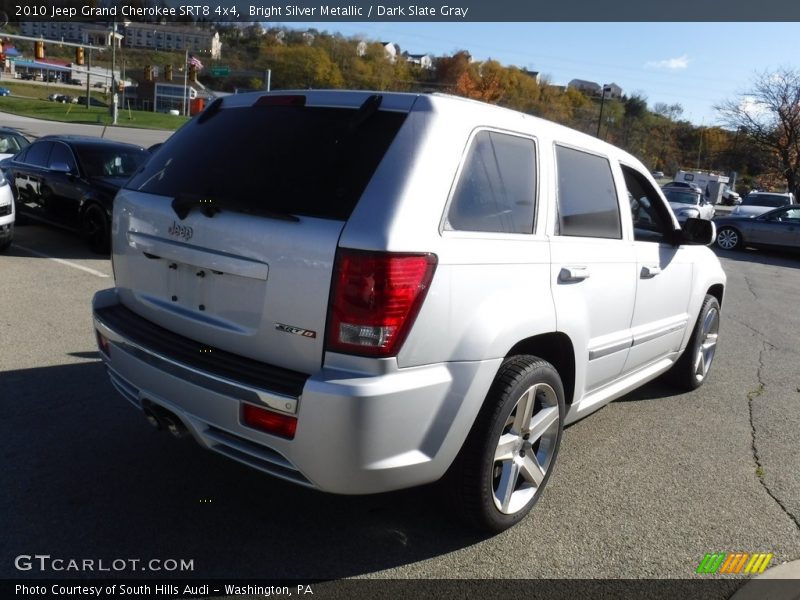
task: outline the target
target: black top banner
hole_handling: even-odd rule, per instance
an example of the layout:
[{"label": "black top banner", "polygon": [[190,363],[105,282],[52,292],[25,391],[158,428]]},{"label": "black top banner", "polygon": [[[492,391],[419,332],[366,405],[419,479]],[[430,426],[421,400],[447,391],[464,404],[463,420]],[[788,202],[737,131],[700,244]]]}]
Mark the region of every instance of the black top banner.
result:
[{"label": "black top banner", "polygon": [[151,21],[282,22],[600,22],[751,22],[800,21],[800,3],[787,0],[675,0],[667,3],[636,0],[619,0],[608,2],[592,0],[423,0],[397,1],[345,0],[340,2],[321,0],[182,1],[149,2],[117,0],[46,2],[42,0],[2,0],[0,6],[7,22],[34,21],[109,21],[126,19]]}]

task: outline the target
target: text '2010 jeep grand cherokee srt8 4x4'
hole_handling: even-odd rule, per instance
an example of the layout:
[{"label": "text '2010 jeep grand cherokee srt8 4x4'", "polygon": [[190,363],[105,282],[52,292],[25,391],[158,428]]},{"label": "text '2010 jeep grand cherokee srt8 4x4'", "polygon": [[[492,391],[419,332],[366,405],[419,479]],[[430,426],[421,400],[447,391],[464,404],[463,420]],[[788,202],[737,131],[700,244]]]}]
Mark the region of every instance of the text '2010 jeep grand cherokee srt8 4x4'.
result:
[{"label": "text '2010 jeep grand cherokee srt8 4x4'", "polygon": [[94,321],[100,348],[114,386],[155,424],[192,436],[202,445],[275,476],[324,491],[347,494],[375,493],[446,479],[464,514],[481,527],[498,532],[520,520],[537,500],[552,471],[564,426],[663,373],[688,390],[703,384],[715,353],[725,276],[712,251],[713,223],[690,219],[682,230],[648,171],[634,157],[594,138],[528,115],[450,96],[305,90],[297,93],[236,95],[217,100],[168,140],[114,199],[113,264],[117,286],[94,296]]}]

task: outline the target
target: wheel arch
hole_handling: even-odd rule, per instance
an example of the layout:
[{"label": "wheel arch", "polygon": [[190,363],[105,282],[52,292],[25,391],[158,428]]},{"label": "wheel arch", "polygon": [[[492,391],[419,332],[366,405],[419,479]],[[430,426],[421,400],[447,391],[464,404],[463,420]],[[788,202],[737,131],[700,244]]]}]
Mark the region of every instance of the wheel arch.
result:
[{"label": "wheel arch", "polygon": [[575,390],[575,371],[576,365],[574,347],[570,338],[564,332],[551,332],[533,336],[517,342],[506,354],[506,358],[526,354],[536,356],[552,364],[558,373],[564,386],[565,402],[567,407],[571,406],[574,400]]},{"label": "wheel arch", "polygon": [[721,308],[722,307],[724,294],[724,284],[714,284],[707,289],[707,294],[714,296],[717,300]]}]

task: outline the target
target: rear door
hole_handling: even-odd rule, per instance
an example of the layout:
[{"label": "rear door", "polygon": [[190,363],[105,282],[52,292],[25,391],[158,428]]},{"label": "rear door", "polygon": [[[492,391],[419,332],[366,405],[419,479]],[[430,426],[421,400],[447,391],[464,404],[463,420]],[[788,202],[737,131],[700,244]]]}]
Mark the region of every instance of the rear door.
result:
[{"label": "rear door", "polygon": [[40,141],[31,145],[26,152],[18,157],[12,165],[12,173],[21,212],[40,218],[48,218],[50,208],[45,203],[41,193],[43,181],[53,143],[49,141]]},{"label": "rear door", "polygon": [[793,205],[776,210],[751,220],[745,224],[745,239],[749,242],[760,244],[795,247],[800,245],[800,208]]},{"label": "rear door", "polygon": [[319,97],[311,96],[244,95],[215,102],[199,117],[190,122],[161,146],[142,172],[134,176],[115,199],[113,257],[120,299],[128,308],[164,328],[216,348],[309,374],[321,368],[331,278],[339,237],[345,223],[402,124],[410,106],[395,107],[367,94]]}]

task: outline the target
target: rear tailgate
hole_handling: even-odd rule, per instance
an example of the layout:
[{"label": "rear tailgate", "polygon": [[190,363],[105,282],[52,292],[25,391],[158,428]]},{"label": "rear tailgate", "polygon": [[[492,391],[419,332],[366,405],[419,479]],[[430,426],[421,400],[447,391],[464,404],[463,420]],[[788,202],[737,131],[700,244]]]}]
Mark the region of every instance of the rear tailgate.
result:
[{"label": "rear tailgate", "polygon": [[[160,148],[142,172],[134,176],[114,201],[113,254],[116,282],[121,302],[132,311],[170,331],[218,349],[304,373],[313,373],[321,367],[330,285],[338,239],[346,221],[405,118],[408,110],[385,110],[375,96],[356,94],[258,96],[249,94],[211,106],[204,115],[187,124]],[[328,106],[311,106],[315,100]]]}]

